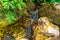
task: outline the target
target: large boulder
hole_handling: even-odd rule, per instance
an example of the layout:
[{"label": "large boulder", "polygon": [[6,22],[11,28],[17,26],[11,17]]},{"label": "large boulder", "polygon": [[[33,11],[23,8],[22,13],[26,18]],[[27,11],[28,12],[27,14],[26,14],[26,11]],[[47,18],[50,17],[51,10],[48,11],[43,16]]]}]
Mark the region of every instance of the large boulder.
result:
[{"label": "large boulder", "polygon": [[52,4],[43,4],[40,6],[39,13],[39,18],[40,16],[44,17],[45,16],[51,19],[52,21],[53,22],[58,25],[60,25],[60,14],[59,3],[56,4],[56,3]]},{"label": "large boulder", "polygon": [[32,35],[33,40],[55,40],[55,37],[56,39],[59,35],[59,27],[51,22],[49,20],[47,17],[40,17],[39,21],[38,19],[38,24],[33,26],[33,37]]}]

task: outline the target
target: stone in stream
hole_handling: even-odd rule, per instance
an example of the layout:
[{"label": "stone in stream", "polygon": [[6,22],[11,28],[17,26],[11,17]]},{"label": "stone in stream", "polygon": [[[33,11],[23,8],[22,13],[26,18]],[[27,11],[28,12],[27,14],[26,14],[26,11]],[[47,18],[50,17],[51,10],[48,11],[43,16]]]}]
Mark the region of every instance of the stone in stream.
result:
[{"label": "stone in stream", "polygon": [[15,40],[14,36],[9,35],[11,34],[8,34],[4,35],[4,36],[3,40]]},{"label": "stone in stream", "polygon": [[50,19],[46,17],[40,17],[38,21],[38,25],[34,25],[33,28],[33,37],[32,35],[33,40],[55,40],[59,35],[59,27],[48,20]]},{"label": "stone in stream", "polygon": [[58,24],[56,25],[60,25],[60,3],[56,2],[58,3],[48,4],[44,4],[46,5],[42,4],[40,7],[39,12],[39,18],[40,16],[43,17],[47,17],[51,19],[53,23]]},{"label": "stone in stream", "polygon": [[59,2],[55,2],[54,4],[54,8],[59,9],[60,9],[60,3]]}]

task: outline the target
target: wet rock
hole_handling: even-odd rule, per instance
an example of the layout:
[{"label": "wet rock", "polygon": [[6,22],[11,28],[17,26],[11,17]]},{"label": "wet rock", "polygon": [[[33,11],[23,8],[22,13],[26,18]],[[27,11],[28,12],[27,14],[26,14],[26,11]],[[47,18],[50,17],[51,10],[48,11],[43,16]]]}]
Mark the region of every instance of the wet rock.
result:
[{"label": "wet rock", "polygon": [[27,16],[29,15],[26,9],[25,9],[21,11],[19,11],[19,15],[22,17],[19,19],[19,24],[24,27],[26,27],[30,24],[29,21],[30,23],[30,18]]},{"label": "wet rock", "polygon": [[60,3],[56,2],[54,4],[54,8],[59,9],[60,9]]},{"label": "wet rock", "polygon": [[46,17],[40,17],[38,21],[38,25],[34,25],[33,28],[33,37],[32,35],[33,40],[53,40],[51,39],[56,40],[53,38],[57,38],[59,35],[59,30],[58,26],[49,21],[50,20]]},{"label": "wet rock", "polygon": [[[47,17],[42,17],[38,20],[42,19],[41,20],[44,24],[45,22],[46,29],[47,27],[46,31],[49,33],[51,33],[55,35],[55,36],[59,36],[59,27],[58,26],[53,24],[54,23],[51,23]],[[45,28],[44,27],[44,29],[45,29]]]},{"label": "wet rock", "polygon": [[3,39],[4,40],[15,40],[15,38],[9,34],[6,34]]},{"label": "wet rock", "polygon": [[26,36],[25,30],[21,27],[20,26],[17,28],[16,29],[13,33],[13,35],[15,38],[15,40],[20,40],[22,38]]},{"label": "wet rock", "polygon": [[31,25],[25,28],[26,36],[25,38],[30,39],[32,35],[31,34],[32,30],[31,29]]},{"label": "wet rock", "polygon": [[[58,25],[60,25],[60,9],[56,9],[54,5],[55,4],[45,4],[47,5],[42,4],[39,10],[39,18],[40,16],[43,17],[45,16],[51,19],[52,21],[53,22]],[[58,6],[57,4],[56,6]]]},{"label": "wet rock", "polygon": [[[9,25],[8,27],[0,27],[0,37],[4,37],[4,40],[12,40],[10,37],[13,36],[14,36],[15,40],[19,40],[24,37],[26,36],[25,29],[18,24],[20,23],[17,23],[13,25]],[[9,37],[8,39],[7,36],[9,36]],[[6,34],[7,33],[9,34]]]},{"label": "wet rock", "polygon": [[27,10],[29,11],[33,11],[34,10],[36,5],[33,3],[27,3],[27,7],[28,5]]}]

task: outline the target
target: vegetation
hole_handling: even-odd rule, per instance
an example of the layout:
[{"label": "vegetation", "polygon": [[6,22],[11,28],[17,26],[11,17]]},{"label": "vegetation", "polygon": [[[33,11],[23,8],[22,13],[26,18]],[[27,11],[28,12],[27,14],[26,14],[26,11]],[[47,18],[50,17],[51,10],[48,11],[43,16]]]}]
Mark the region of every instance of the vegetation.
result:
[{"label": "vegetation", "polygon": [[[8,24],[11,24],[12,20],[15,21],[16,21],[16,20],[15,16],[18,14],[17,11],[18,13],[17,9],[20,10],[21,10],[26,7],[26,4],[22,1],[24,0],[0,0],[0,9],[1,15],[2,13],[4,17],[5,15],[5,18]],[[13,12],[14,11],[16,12]]]},{"label": "vegetation", "polygon": [[3,7],[5,9],[13,9],[17,8],[21,10],[22,8],[26,7],[26,4],[22,1],[24,0],[0,0],[1,5],[0,3],[1,7]]}]

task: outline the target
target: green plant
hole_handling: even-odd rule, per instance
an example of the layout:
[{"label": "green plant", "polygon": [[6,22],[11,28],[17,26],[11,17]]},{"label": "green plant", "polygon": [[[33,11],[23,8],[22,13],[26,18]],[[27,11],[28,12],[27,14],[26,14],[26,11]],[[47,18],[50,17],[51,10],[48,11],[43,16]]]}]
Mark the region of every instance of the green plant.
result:
[{"label": "green plant", "polygon": [[51,4],[55,2],[60,2],[60,0],[29,0],[29,2],[33,2],[40,3],[45,3],[43,4],[51,3]]},{"label": "green plant", "polygon": [[7,11],[6,15],[5,13],[5,18],[8,24],[11,24],[13,22],[11,21],[16,21],[16,17],[15,19],[16,13],[9,11]]},{"label": "green plant", "polygon": [[[22,1],[24,0],[0,0],[0,12],[2,15],[3,17],[4,15],[4,18],[9,25],[10,23],[11,25],[12,21],[16,21],[16,15],[18,15],[18,11],[21,10],[26,7],[26,4]],[[0,16],[0,18],[1,18],[1,17]]]},{"label": "green plant", "polygon": [[36,0],[29,0],[29,2],[34,2]]},{"label": "green plant", "polygon": [[41,0],[29,0],[29,2],[33,3],[34,2],[40,3]]},{"label": "green plant", "polygon": [[60,2],[60,0],[42,0],[44,2],[41,2],[46,4],[49,3],[51,4],[55,2]]},{"label": "green plant", "polygon": [[24,0],[0,0],[1,6],[5,9],[13,9],[17,8],[21,10],[21,9],[26,7],[26,4],[22,1]]}]

